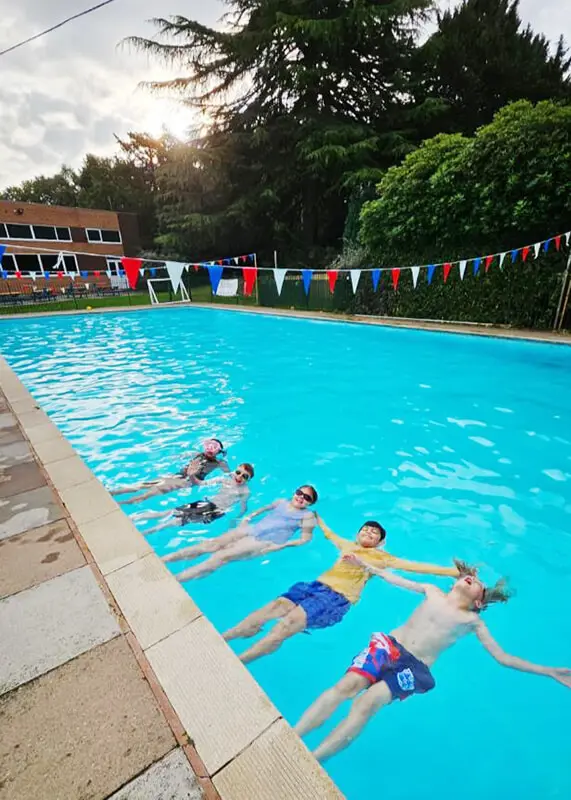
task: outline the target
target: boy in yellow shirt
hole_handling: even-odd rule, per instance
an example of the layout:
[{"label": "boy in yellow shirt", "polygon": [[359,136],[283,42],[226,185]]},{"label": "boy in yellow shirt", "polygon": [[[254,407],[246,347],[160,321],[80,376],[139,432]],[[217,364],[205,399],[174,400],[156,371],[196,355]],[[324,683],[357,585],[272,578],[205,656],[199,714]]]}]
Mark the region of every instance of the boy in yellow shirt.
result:
[{"label": "boy in yellow shirt", "polygon": [[223,635],[226,640],[252,637],[259,633],[264,624],[272,620],[280,620],[270,633],[239,656],[244,664],[276,651],[286,639],[304,630],[329,627],[340,622],[352,605],[358,602],[371,573],[363,565],[345,556],[355,556],[366,565],[382,569],[389,568],[412,572],[453,577],[458,577],[459,573],[457,567],[443,567],[404,560],[377,549],[385,541],[386,531],[377,521],[368,521],[361,527],[354,542],[336,535],[317,514],[317,522],[324,534],[341,552],[341,558],[315,581],[296,583],[283,595],[251,614]]}]

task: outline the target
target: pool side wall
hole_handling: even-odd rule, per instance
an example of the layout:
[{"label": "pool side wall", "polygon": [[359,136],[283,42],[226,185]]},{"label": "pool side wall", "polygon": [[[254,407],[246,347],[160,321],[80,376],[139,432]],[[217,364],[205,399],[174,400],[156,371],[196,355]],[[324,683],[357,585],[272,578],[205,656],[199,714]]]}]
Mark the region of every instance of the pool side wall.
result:
[{"label": "pool side wall", "polygon": [[218,632],[153,551],[149,544],[31,395],[5,360],[0,356],[0,386],[48,479],[68,512],[80,545],[99,569],[103,585],[113,597],[140,650],[140,659],[149,684],[158,682],[188,738],[191,762],[197,773],[209,777],[223,800],[342,800],[343,796]]}]

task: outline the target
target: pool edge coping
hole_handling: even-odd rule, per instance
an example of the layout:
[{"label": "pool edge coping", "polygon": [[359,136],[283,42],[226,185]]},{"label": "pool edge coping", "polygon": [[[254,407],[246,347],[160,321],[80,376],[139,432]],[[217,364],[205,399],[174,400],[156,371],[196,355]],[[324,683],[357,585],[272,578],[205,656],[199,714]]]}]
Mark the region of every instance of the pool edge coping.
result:
[{"label": "pool edge coping", "polygon": [[[266,800],[270,795],[283,800],[299,800],[300,796],[322,800],[344,800],[341,792],[285,720],[257,682],[141,534],[5,360],[0,355],[0,387],[39,464],[67,513],[76,538],[106,595],[125,622],[135,655],[164,715],[188,741],[184,749],[195,774],[210,781],[222,800]],[[231,689],[231,702],[212,702],[214,697]],[[279,778],[293,772],[297,781],[295,787]],[[168,704],[160,703],[161,693]]]},{"label": "pool edge coping", "polygon": [[381,317],[357,314],[353,315],[322,311],[305,311],[297,309],[284,309],[267,306],[241,306],[222,303],[199,303],[191,301],[183,302],[162,303],[158,305],[94,308],[63,311],[43,311],[1,315],[0,320],[36,319],[46,317],[71,316],[116,313],[116,314],[178,308],[196,308],[238,312],[285,318],[292,318],[411,330],[492,338],[506,340],[571,346],[571,334],[547,330],[543,331],[506,327],[491,323],[426,320],[413,318],[391,317]]}]

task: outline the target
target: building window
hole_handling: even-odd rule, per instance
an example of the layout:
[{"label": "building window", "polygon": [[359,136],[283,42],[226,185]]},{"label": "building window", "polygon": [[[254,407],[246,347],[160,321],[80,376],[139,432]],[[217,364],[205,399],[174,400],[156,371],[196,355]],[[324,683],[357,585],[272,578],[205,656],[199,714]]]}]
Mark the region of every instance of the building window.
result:
[{"label": "building window", "polygon": [[8,238],[7,235],[6,227],[4,223],[0,223],[0,238],[4,238],[2,239]]},{"label": "building window", "polygon": [[91,229],[86,229],[87,239],[90,243],[101,242],[119,244],[121,243],[121,236],[119,230],[103,229]]},{"label": "building window", "polygon": [[34,238],[33,235],[32,230],[30,225],[18,224],[6,224],[7,238],[20,239],[30,240]]},{"label": "building window", "polygon": [[63,258],[68,272],[73,272],[78,273],[79,271],[78,267],[77,258],[75,254],[71,255],[66,253]]},{"label": "building window", "polygon": [[[59,260],[59,256],[56,252],[56,254],[42,254],[39,256],[42,266],[44,270],[54,271]],[[58,264],[58,270],[62,269]]]},{"label": "building window", "polygon": [[116,275],[120,275],[120,270],[122,270],[122,262],[118,259],[111,259],[107,258],[107,269]]},{"label": "building window", "polygon": [[16,270],[16,266],[14,257],[12,254],[8,254],[4,253],[2,260],[1,268],[3,271],[10,272],[14,273]]},{"label": "building window", "polygon": [[57,240],[62,241],[72,241],[71,231],[69,227],[55,227]]},{"label": "building window", "polygon": [[34,225],[32,226],[34,237],[35,239],[42,240],[56,240],[56,229],[52,226]]},{"label": "building window", "polygon": [[36,254],[17,254],[15,257],[17,268],[20,272],[40,272],[40,267],[39,256]]}]

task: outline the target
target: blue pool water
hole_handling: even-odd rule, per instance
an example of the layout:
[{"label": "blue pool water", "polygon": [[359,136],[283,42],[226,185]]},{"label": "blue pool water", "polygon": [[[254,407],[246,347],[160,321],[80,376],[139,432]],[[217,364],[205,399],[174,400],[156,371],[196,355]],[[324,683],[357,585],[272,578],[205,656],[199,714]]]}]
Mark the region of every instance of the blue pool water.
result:
[{"label": "blue pool water", "polygon": [[[251,508],[288,494],[302,482],[314,483],[320,492],[319,511],[335,531],[351,537],[366,518],[378,518],[388,530],[388,551],[407,557],[447,564],[454,555],[483,565],[486,580],[507,574],[519,593],[507,606],[493,608],[485,615],[492,632],[508,652],[556,666],[571,666],[571,616],[568,611],[571,567],[571,348],[189,308],[133,313],[1,321],[2,353],[101,480],[109,487],[174,471],[184,463],[183,455],[211,434],[227,443],[232,467],[244,459],[256,465]],[[469,800],[570,798],[571,794],[571,691],[548,679],[503,669],[469,637],[443,656],[434,668],[437,690],[383,710],[353,745],[326,766],[349,800],[380,796],[398,800],[422,797]],[[419,599],[373,579],[360,602],[338,627],[293,638],[277,653],[252,665],[252,672],[290,722],[341,675],[374,630],[389,630],[404,620]],[[221,631],[300,580],[312,580],[333,563],[337,551],[317,533],[314,543],[259,560],[236,564],[189,586],[194,598]],[[188,528],[153,535],[150,541],[161,556],[196,535]],[[174,495],[148,501],[146,509],[171,507],[186,498]],[[225,530],[223,519],[209,527],[209,536]],[[314,747],[323,732],[307,740]]]}]

